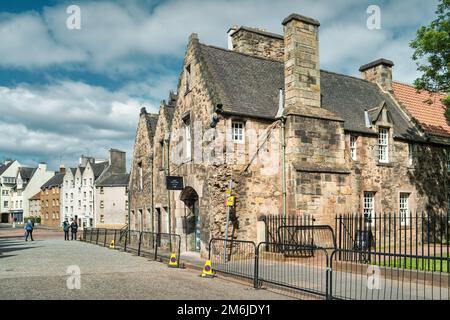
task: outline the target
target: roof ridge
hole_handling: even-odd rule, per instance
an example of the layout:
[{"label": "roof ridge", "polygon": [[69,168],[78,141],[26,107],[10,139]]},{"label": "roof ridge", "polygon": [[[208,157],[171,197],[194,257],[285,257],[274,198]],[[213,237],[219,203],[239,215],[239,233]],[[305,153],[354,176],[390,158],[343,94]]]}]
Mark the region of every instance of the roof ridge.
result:
[{"label": "roof ridge", "polygon": [[416,89],[414,85],[404,82],[395,80],[395,81],[392,82],[394,83],[410,87],[410,88],[414,89],[419,92],[419,93],[424,92],[428,93],[432,95],[436,95],[445,97],[446,95],[445,93],[439,92],[432,92],[424,89],[420,90]]},{"label": "roof ridge", "polygon": [[220,50],[231,53],[236,53],[234,54],[242,55],[248,57],[262,60],[267,61],[278,63],[284,63],[277,60],[264,57],[256,56],[249,54],[232,50],[216,46],[202,43],[198,43],[203,46],[212,48]]}]

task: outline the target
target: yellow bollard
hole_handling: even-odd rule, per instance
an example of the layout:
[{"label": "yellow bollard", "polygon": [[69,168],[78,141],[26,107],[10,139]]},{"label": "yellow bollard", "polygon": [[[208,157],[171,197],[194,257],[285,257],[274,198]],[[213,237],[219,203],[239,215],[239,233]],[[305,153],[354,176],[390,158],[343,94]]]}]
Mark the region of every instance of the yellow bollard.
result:
[{"label": "yellow bollard", "polygon": [[177,253],[172,253],[169,261],[169,267],[178,267],[178,260],[176,254]]},{"label": "yellow bollard", "polygon": [[110,247],[111,249],[115,249],[115,244],[114,240],[111,240]]},{"label": "yellow bollard", "polygon": [[210,278],[214,277],[214,275],[211,262],[210,260],[207,260],[205,263],[201,276]]}]

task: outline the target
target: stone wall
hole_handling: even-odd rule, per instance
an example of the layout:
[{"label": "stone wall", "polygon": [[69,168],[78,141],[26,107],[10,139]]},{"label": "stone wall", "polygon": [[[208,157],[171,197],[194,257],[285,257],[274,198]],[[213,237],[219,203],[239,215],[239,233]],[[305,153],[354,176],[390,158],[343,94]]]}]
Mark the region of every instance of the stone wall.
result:
[{"label": "stone wall", "polygon": [[[151,216],[153,213],[153,188],[152,177],[153,155],[153,134],[151,134],[149,120],[158,116],[148,114],[144,108],[141,112],[136,136],[132,163],[130,177],[130,185],[129,189],[131,193],[130,196],[130,228],[133,230],[153,230],[153,226]],[[142,188],[140,184],[139,165],[141,163],[143,175],[142,179],[143,183]]]},{"label": "stone wall", "polygon": [[239,52],[258,57],[266,58],[282,62],[284,61],[284,44],[282,36],[270,33],[262,30],[245,27],[241,27],[230,36],[232,37],[233,51]]},{"label": "stone wall", "polygon": [[[270,126],[270,122],[259,121],[248,119],[236,119],[245,121],[245,131],[254,131],[258,135],[244,144],[231,143],[224,148],[221,160],[216,162],[208,162],[205,155],[210,154],[208,150],[208,136],[204,134],[213,132],[219,140],[224,137],[231,128],[232,118],[221,114],[215,130],[210,127],[211,119],[214,108],[214,93],[210,91],[205,71],[196,54],[197,39],[191,37],[183,66],[191,65],[190,90],[186,91],[186,78],[183,73],[180,77],[177,103],[172,123],[170,175],[183,176],[185,188],[193,188],[198,196],[197,208],[200,218],[201,254],[206,254],[209,241],[212,237],[225,237],[225,231],[227,208],[225,204],[226,192],[230,179],[234,182],[233,193],[237,198],[235,208],[231,210],[229,236],[241,239],[256,240],[257,217],[262,214],[278,213],[281,205],[281,196],[280,169],[272,173],[274,164],[279,164],[279,152],[273,155],[271,142],[258,151],[264,155],[248,165],[258,149],[249,145],[265,135],[264,130]],[[192,235],[186,233],[186,216],[190,214],[190,208],[182,199],[183,191],[171,191],[172,230],[182,235],[182,248],[191,250]],[[192,142],[192,158],[176,164],[175,155],[180,154],[179,146],[183,141],[183,117],[190,116]],[[279,139],[279,131],[275,128],[271,136]],[[268,158],[268,153],[276,159]]]}]

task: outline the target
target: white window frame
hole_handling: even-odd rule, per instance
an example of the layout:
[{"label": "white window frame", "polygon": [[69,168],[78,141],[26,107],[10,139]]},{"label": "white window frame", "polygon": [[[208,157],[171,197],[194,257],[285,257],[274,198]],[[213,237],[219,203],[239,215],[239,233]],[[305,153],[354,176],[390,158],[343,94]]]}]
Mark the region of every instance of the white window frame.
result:
[{"label": "white window frame", "polygon": [[378,159],[380,163],[388,163],[389,161],[389,129],[385,128],[381,128],[379,129],[378,140]]},{"label": "white window frame", "polygon": [[355,161],[357,160],[357,147],[358,137],[353,135],[350,135],[350,155],[352,160]]},{"label": "white window frame", "polygon": [[371,221],[374,216],[375,210],[375,192],[364,192],[363,201],[363,210],[364,216],[367,216],[368,221]]},{"label": "white window frame", "polygon": [[231,127],[232,129],[232,139],[233,143],[242,144],[246,143],[245,142],[245,124],[243,121],[239,121],[235,120],[237,121],[232,121]]},{"label": "white window frame", "polygon": [[401,192],[399,196],[399,212],[400,224],[403,226],[409,225],[410,220],[409,213],[409,203],[410,193],[402,192]]}]

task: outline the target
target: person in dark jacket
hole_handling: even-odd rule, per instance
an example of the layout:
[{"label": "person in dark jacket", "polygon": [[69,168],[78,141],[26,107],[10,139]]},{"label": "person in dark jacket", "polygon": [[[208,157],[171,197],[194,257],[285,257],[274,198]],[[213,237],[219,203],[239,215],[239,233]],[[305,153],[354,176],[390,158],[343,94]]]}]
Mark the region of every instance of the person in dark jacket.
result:
[{"label": "person in dark jacket", "polygon": [[72,222],[70,226],[71,230],[71,240],[76,240],[76,238],[78,227],[76,220],[75,220],[73,221]]},{"label": "person in dark jacket", "polygon": [[69,221],[64,221],[63,226],[64,236],[64,240],[70,241],[69,236],[69,232],[70,226],[68,222]]},{"label": "person in dark jacket", "polygon": [[29,241],[28,240],[29,235],[31,237],[31,241],[34,241],[32,233],[33,231],[33,224],[29,218],[27,222],[25,225],[24,229],[26,230],[26,234],[25,241]]}]

